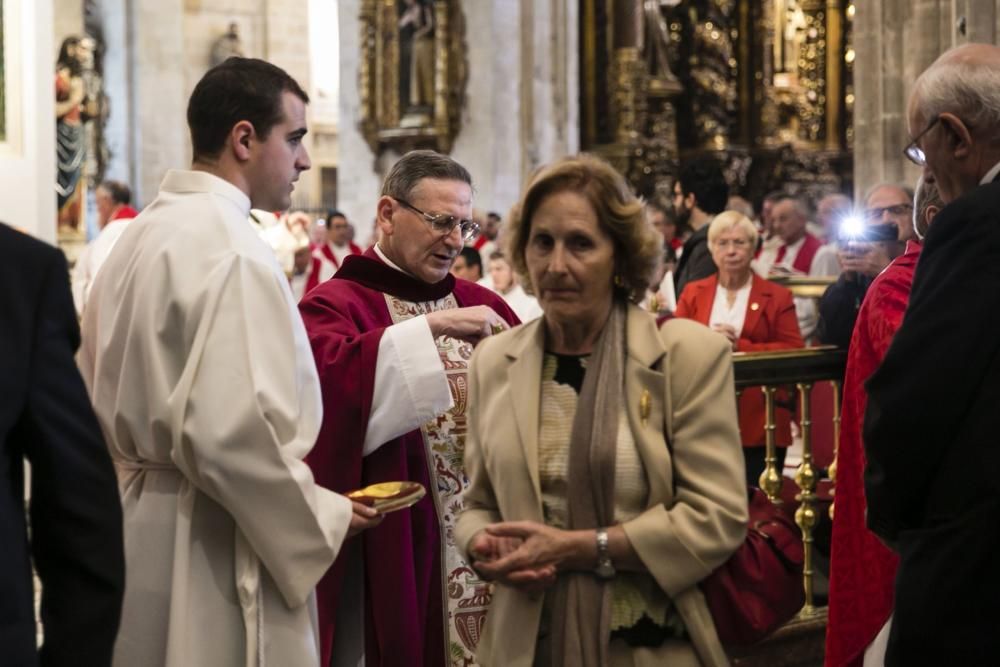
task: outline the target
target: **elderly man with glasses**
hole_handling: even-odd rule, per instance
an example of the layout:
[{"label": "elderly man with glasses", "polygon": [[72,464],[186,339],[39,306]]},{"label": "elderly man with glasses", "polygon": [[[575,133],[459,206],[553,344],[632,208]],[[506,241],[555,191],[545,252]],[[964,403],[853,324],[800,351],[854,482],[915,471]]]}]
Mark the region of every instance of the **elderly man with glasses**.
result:
[{"label": "elderly man with glasses", "polygon": [[867,383],[868,401],[864,431],[867,466],[865,477],[868,527],[899,554],[893,615],[885,665],[995,664],[1000,651],[996,620],[1000,614],[1000,573],[995,566],[1000,540],[1000,234],[1000,47],[969,43],[946,52],[915,81],[908,108],[909,140],[906,154],[924,169],[924,181],[936,184],[945,205],[926,236],[905,317],[882,364]]},{"label": "elderly man with glasses", "polygon": [[464,245],[479,229],[472,219],[472,190],[470,173],[451,158],[428,150],[404,154],[387,175],[375,210],[381,239],[366,254],[347,256],[335,277],[312,290],[300,305],[323,387],[324,419],[318,442],[308,460],[320,485],[343,493],[378,482],[420,482],[429,493],[409,510],[388,516],[378,531],[350,543],[317,589],[324,665],[395,664],[401,661],[414,666],[462,663],[457,654],[471,661],[479,634],[468,629],[481,626],[490,594],[455,548],[451,531],[468,481],[463,471],[468,363],[474,347],[481,339],[520,323],[511,309],[494,292],[448,273]]}]

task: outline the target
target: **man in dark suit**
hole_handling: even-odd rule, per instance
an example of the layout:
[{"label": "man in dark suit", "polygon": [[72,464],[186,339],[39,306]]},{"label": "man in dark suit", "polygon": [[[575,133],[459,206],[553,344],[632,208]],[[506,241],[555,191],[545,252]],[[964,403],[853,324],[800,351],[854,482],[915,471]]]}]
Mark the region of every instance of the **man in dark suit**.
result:
[{"label": "man in dark suit", "polygon": [[[73,356],[79,344],[79,331],[71,297],[66,261],[60,251],[0,223],[0,453],[0,657],[0,664],[9,667],[72,665],[109,666],[119,621],[124,581],[121,511],[113,467]],[[36,649],[32,560],[42,583],[41,616],[44,634],[43,647]],[[25,458],[30,464],[30,522],[25,520]]]},{"label": "man in dark suit", "polygon": [[908,110],[910,142],[905,154],[924,168],[925,181],[935,182],[946,205],[930,228],[916,273],[908,310],[882,365],[867,384],[869,398],[864,433],[868,462],[865,481],[869,528],[900,554],[886,665],[994,665],[1000,652],[1000,572],[995,565],[1000,552],[1000,180],[1000,106],[997,102],[1000,47],[970,43],[943,54],[915,83]]},{"label": "man in dark suit", "polygon": [[715,273],[717,269],[710,252],[707,241],[708,226],[717,214],[725,210],[729,194],[729,188],[720,163],[713,158],[701,157],[683,166],[674,185],[674,205],[678,218],[678,228],[688,226],[694,231],[685,242],[677,267],[674,281],[676,294],[679,299],[685,285],[689,282],[705,278]]}]

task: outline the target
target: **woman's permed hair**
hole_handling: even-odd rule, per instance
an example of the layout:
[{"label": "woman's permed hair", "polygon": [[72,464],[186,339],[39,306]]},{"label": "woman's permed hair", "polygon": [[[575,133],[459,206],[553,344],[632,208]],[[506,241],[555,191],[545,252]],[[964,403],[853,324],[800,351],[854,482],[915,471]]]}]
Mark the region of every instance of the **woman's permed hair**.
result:
[{"label": "woman's permed hair", "polygon": [[521,278],[526,289],[532,288],[525,257],[533,217],[543,200],[552,195],[568,191],[578,193],[587,199],[595,211],[600,226],[614,241],[615,274],[621,284],[620,288],[629,300],[637,303],[643,297],[663,251],[662,238],[646,219],[642,203],[635,196],[623,176],[604,160],[587,153],[564,158],[541,169],[533,175],[520,201],[510,212],[506,252],[515,271]]}]

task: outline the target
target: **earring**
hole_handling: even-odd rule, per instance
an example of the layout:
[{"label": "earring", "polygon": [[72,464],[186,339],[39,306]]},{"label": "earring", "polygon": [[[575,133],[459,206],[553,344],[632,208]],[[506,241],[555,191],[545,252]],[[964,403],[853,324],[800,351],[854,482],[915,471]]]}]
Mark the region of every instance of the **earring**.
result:
[{"label": "earring", "polygon": [[613,281],[614,285],[619,288],[625,288],[625,279],[619,274],[615,274]]}]

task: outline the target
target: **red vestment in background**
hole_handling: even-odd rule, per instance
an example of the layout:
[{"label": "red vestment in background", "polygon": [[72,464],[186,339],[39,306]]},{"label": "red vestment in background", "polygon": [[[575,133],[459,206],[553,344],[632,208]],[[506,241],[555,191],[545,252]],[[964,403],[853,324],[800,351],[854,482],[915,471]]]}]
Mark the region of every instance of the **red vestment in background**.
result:
[{"label": "red vestment in background", "polygon": [[[461,358],[443,359],[456,406],[430,424],[393,439],[366,456],[362,455],[373,399],[376,366],[382,333],[401,317],[446,307],[490,306],[512,326],[520,323],[513,311],[492,291],[450,275],[436,284],[427,284],[384,264],[372,249],[361,255],[349,255],[336,275],[307,293],[300,308],[316,361],[323,392],[323,422],[316,446],[306,458],[319,485],[342,493],[378,482],[410,480],[422,483],[428,495],[410,509],[388,514],[380,525],[349,541],[317,588],[322,665],[329,665],[337,631],[335,623],[340,595],[348,572],[346,552],[360,539],[364,571],[365,664],[439,667],[450,651],[474,651],[484,614],[480,608],[489,598],[487,584],[481,594],[467,585],[472,569],[448,567],[450,535],[442,535],[442,527],[454,519],[466,482],[461,464],[465,433],[466,367],[473,348],[467,344],[440,337],[437,344],[458,351]],[[466,618],[470,613],[450,614],[453,599],[478,609],[476,618]]]},{"label": "red vestment in background", "polygon": [[837,476],[834,499],[835,505],[831,551],[831,568],[825,662],[826,667],[858,666],[862,664],[865,650],[888,619],[893,607],[894,579],[899,558],[865,527],[866,502],[863,476],[866,462],[862,438],[862,430],[867,400],[864,384],[881,363],[895,334],[902,322],[921,248],[920,243],[907,242],[905,253],[896,259],[877,277],[869,288],[858,314],[849,349],[843,392],[843,405],[840,440],[837,457]]}]

